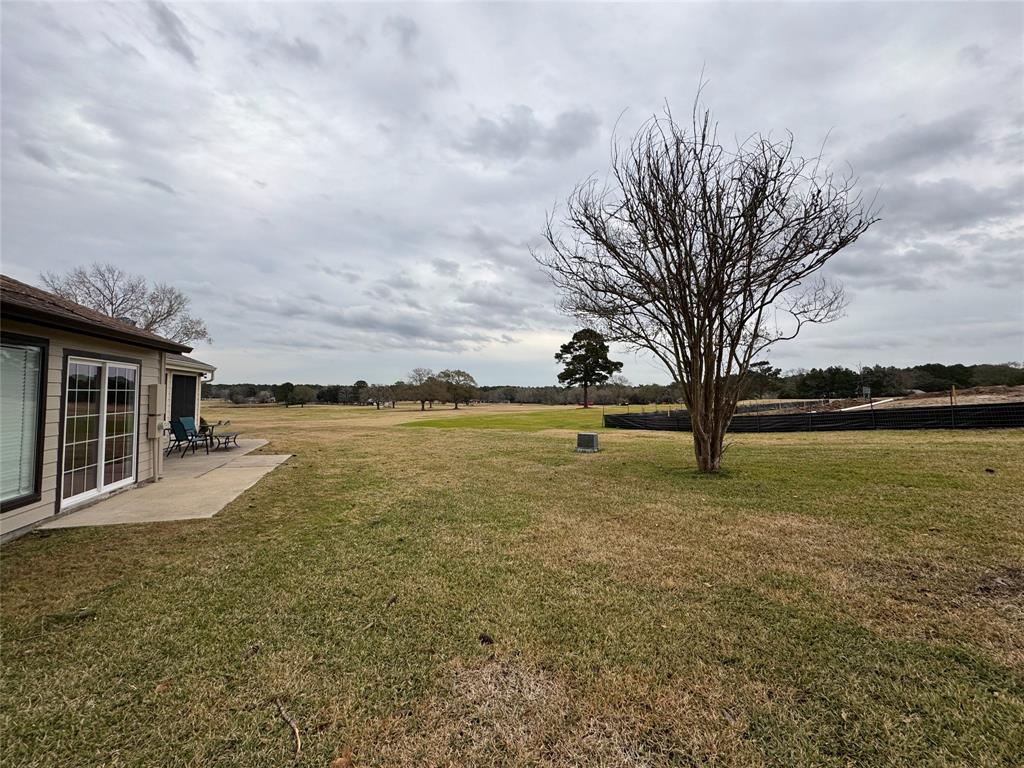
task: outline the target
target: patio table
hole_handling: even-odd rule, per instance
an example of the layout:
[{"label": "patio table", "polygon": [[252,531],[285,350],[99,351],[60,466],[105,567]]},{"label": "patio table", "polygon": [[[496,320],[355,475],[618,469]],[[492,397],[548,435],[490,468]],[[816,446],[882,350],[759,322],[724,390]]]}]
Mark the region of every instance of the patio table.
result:
[{"label": "patio table", "polygon": [[222,448],[226,450],[233,445],[238,446],[237,439],[240,433],[238,432],[224,432],[219,435],[215,433],[215,428],[223,426],[228,426],[219,422],[216,424],[207,425],[207,433],[212,444],[215,443],[214,450]]}]

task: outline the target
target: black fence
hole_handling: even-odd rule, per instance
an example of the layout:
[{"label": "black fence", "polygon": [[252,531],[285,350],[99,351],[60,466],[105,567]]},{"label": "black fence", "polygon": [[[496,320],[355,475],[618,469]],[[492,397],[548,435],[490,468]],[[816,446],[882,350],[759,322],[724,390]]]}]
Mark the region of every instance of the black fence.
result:
[{"label": "black fence", "polygon": [[[735,416],[729,426],[729,432],[784,432],[895,429],[980,429],[1024,427],[1024,402],[973,405],[864,409],[858,410],[792,414],[759,414]],[[604,415],[604,426],[614,428],[677,431],[691,431],[690,415],[683,410],[664,413]]]}]

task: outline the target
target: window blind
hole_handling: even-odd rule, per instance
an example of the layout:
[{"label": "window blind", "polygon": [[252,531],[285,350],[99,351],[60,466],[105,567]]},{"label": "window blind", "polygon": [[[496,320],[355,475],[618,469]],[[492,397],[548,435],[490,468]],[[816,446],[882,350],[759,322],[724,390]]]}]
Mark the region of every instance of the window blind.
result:
[{"label": "window blind", "polygon": [[40,379],[42,350],[39,346],[4,343],[0,346],[0,502],[32,494],[35,490],[37,438],[40,402]]}]

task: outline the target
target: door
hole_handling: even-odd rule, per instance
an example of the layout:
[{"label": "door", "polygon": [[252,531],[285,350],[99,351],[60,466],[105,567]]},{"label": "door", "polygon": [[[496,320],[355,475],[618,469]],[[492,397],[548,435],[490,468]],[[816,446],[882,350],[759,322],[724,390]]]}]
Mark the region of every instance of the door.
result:
[{"label": "door", "polygon": [[173,374],[172,379],[172,386],[170,419],[176,419],[184,416],[195,418],[195,413],[197,377],[193,376]]},{"label": "door", "polygon": [[67,368],[62,477],[62,506],[69,506],[134,482],[136,477],[136,455],[138,420],[138,367],[130,364],[70,358]]}]

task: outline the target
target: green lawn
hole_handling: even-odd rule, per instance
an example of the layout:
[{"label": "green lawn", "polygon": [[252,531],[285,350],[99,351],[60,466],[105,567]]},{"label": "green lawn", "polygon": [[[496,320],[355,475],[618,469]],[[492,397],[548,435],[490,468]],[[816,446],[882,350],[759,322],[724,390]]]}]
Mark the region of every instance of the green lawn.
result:
[{"label": "green lawn", "polygon": [[[464,414],[456,418],[453,414],[447,414],[443,417],[421,419],[407,423],[406,426],[451,429],[502,429],[520,431],[536,431],[550,429],[593,430],[603,429],[603,413],[627,413],[626,407],[607,407],[593,406],[586,409],[581,407],[573,408],[548,407],[547,409],[524,413],[475,413],[473,408],[463,410]],[[632,407],[633,412],[641,411],[640,407]],[[645,410],[650,411],[654,408],[649,406]]]},{"label": "green lawn", "polygon": [[577,412],[434,414],[462,425],[514,418],[523,431],[409,429],[402,422],[428,415],[324,408],[209,411],[295,457],[209,521],[62,531],[25,537],[0,549],[2,765],[243,766],[290,764],[295,743],[278,705],[294,720],[303,740],[301,765],[412,766],[1019,766],[1024,764],[1024,488],[1024,431],[831,433],[735,436],[722,477],[698,476],[685,435],[606,431],[599,455],[575,455],[571,435],[537,426],[580,428]]}]

